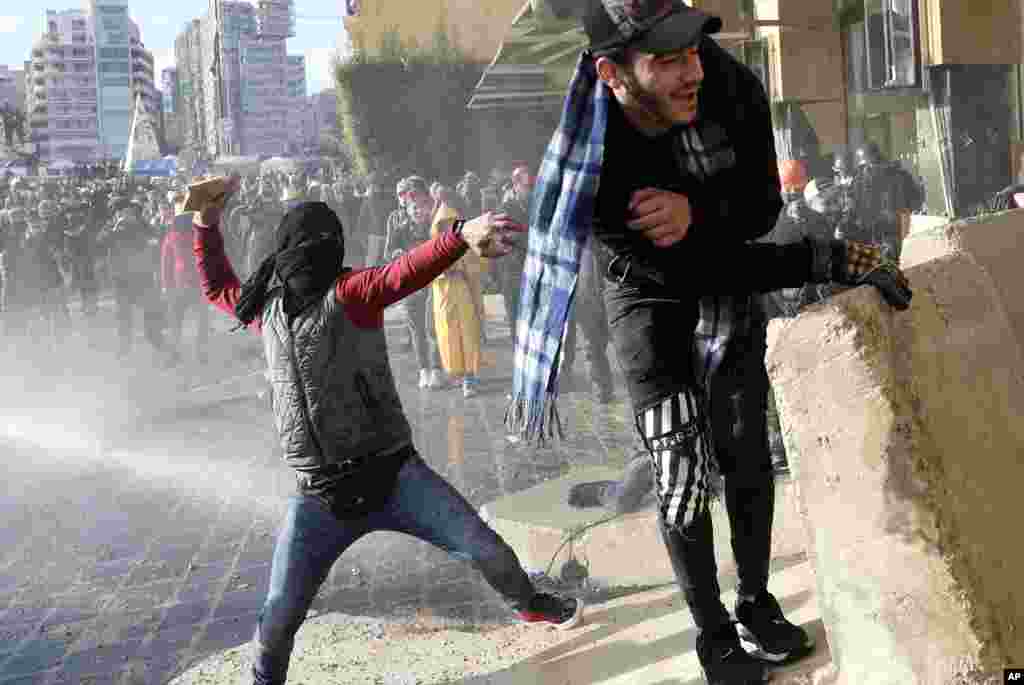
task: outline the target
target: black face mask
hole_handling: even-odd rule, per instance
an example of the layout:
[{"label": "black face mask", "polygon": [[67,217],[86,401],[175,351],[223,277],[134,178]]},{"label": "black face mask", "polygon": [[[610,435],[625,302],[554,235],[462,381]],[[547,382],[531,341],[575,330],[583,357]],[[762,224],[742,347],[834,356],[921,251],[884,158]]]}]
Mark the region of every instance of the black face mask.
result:
[{"label": "black face mask", "polygon": [[343,227],[337,216],[324,202],[306,202],[298,205],[285,215],[277,230],[277,251],[261,264],[258,270],[245,284],[236,311],[243,324],[249,323],[262,313],[271,289],[277,284],[283,289],[285,310],[289,317],[294,317],[321,299],[342,272],[345,253]]}]

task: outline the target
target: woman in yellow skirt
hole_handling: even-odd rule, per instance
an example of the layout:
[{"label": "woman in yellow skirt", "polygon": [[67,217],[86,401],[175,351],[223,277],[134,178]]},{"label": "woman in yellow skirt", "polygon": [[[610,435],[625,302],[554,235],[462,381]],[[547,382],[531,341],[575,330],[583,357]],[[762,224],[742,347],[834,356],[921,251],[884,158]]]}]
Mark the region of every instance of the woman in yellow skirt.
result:
[{"label": "woman in yellow skirt", "polygon": [[[449,377],[454,381],[461,379],[464,396],[468,398],[477,394],[482,361],[481,334],[483,308],[480,281],[485,266],[481,259],[469,252],[432,283],[434,315],[438,347],[442,363]],[[432,227],[432,235],[437,235],[451,218],[457,217],[459,213],[454,204],[454,195],[450,189],[442,187],[439,191],[438,205]]]}]

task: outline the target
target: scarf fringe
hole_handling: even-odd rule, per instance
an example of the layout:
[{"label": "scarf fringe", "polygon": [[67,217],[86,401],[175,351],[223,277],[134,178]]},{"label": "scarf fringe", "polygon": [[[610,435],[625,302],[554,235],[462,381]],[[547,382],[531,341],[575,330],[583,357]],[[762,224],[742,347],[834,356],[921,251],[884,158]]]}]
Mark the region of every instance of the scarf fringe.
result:
[{"label": "scarf fringe", "polygon": [[530,400],[520,395],[513,398],[506,410],[504,421],[506,429],[529,444],[544,446],[547,441],[556,438],[565,441],[565,435],[558,412],[555,393],[547,392],[541,400]]}]

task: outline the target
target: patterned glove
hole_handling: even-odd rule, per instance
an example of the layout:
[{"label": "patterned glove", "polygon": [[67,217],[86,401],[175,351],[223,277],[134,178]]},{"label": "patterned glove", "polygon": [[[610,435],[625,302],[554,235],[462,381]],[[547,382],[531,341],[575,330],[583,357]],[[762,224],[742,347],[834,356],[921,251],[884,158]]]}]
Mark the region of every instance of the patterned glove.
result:
[{"label": "patterned glove", "polygon": [[888,304],[901,311],[908,310],[912,295],[908,280],[896,264],[883,256],[881,246],[847,240],[820,241],[812,240],[813,262],[813,281],[818,283],[833,282],[849,286],[868,284],[877,288]]}]

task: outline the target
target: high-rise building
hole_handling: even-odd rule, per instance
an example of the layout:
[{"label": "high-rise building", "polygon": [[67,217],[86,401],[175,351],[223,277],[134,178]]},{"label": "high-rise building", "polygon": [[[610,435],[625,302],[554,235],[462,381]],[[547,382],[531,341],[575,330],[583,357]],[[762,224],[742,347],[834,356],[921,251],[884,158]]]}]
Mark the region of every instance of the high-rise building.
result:
[{"label": "high-rise building", "polygon": [[177,76],[182,116],[192,118],[184,127],[183,143],[185,147],[206,158],[221,155],[286,155],[300,136],[291,128],[295,118],[288,113],[299,107],[297,92],[305,102],[305,58],[287,57],[286,39],[294,34],[295,15],[293,0],[260,0],[255,4],[246,0],[210,0],[210,11],[186,26],[176,41]]},{"label": "high-rise building", "polygon": [[210,68],[204,65],[200,36],[201,28],[201,19],[194,19],[186,25],[175,39],[175,51],[178,104],[177,110],[180,118],[181,144],[178,155],[184,169],[188,168],[195,159],[206,156],[207,141],[203,113],[205,108],[206,92],[204,85],[204,71]]},{"label": "high-rise building", "polygon": [[10,70],[7,65],[0,65],[0,109],[8,109],[13,110],[22,108],[25,104],[19,101],[18,96],[19,90],[18,83],[23,77],[22,72],[17,70]]},{"label": "high-rise building", "polygon": [[339,130],[337,116],[337,94],[335,90],[330,89],[311,96],[314,109],[315,125],[318,130],[335,137],[339,136]]},{"label": "high-rise building", "polygon": [[42,20],[41,35],[32,48],[26,102],[32,139],[41,158],[81,161],[124,157],[135,96],[141,97],[145,106],[154,111],[159,106],[153,82],[153,58],[140,39],[139,29],[130,18],[125,0],[90,0],[85,10],[45,11]]}]

